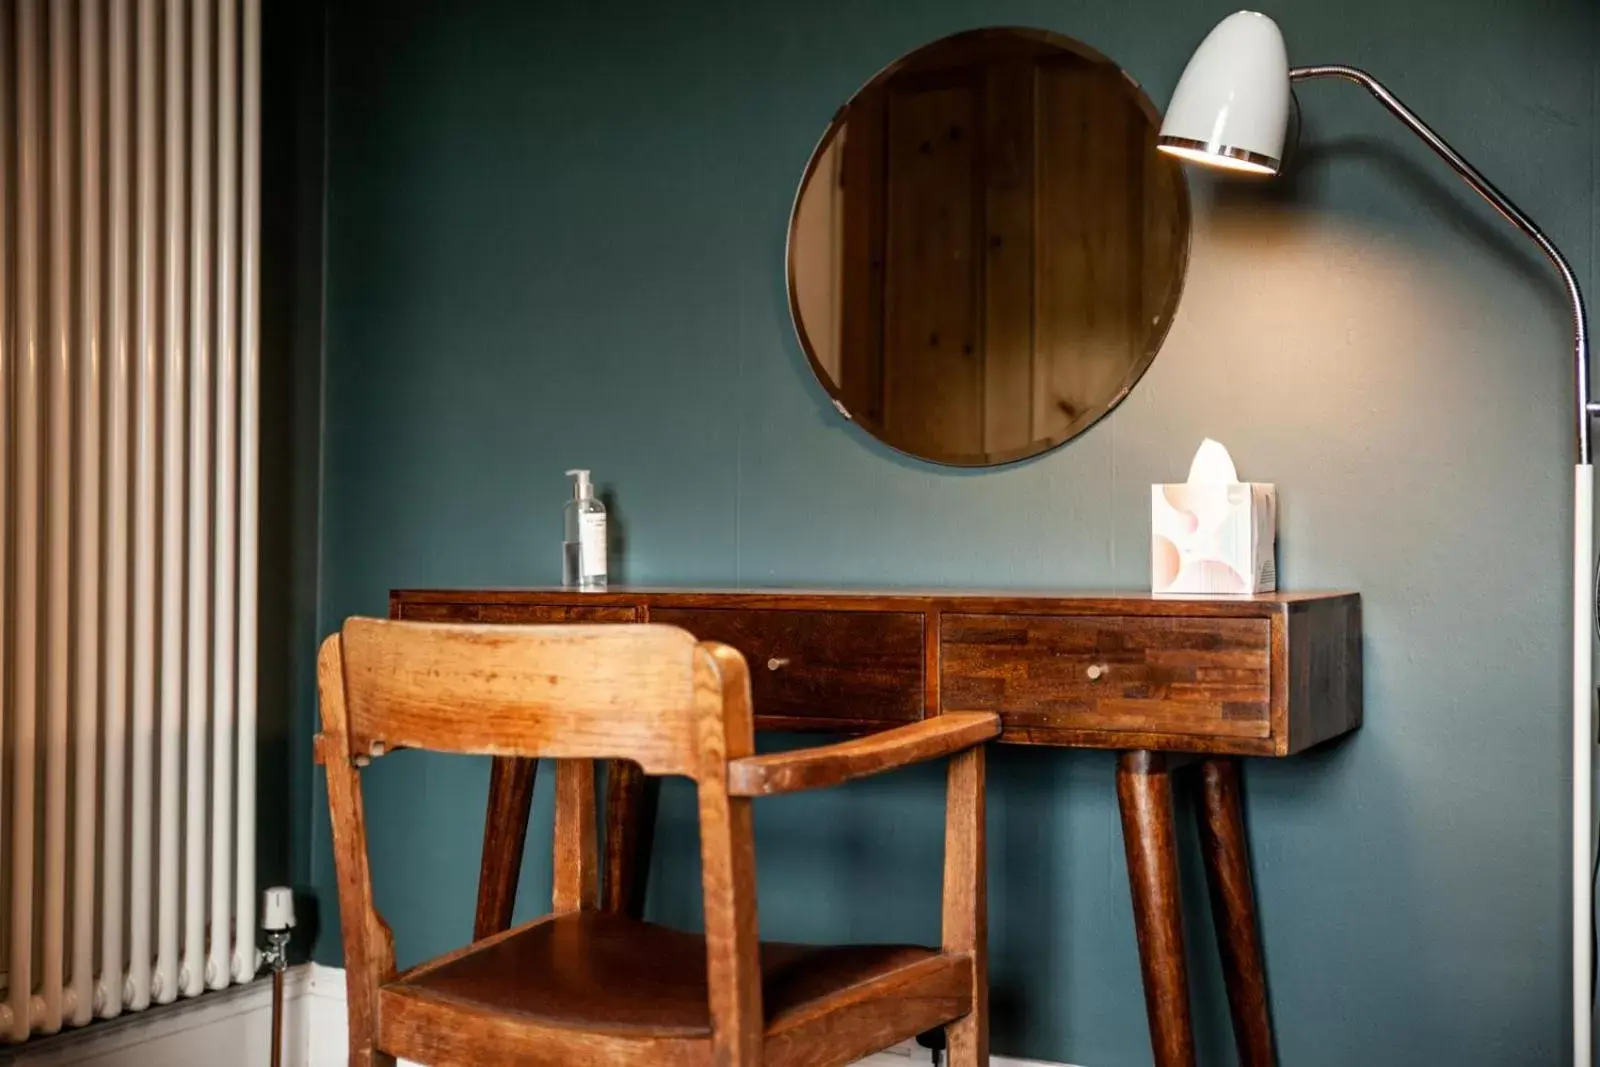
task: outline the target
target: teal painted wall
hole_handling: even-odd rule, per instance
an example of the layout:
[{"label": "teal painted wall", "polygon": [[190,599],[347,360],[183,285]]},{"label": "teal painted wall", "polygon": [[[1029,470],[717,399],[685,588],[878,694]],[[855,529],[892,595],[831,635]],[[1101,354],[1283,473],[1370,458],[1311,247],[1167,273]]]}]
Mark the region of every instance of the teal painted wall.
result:
[{"label": "teal painted wall", "polygon": [[[1228,442],[1246,476],[1279,484],[1281,581],[1289,588],[1354,587],[1366,596],[1367,725],[1357,736],[1293,762],[1248,767],[1248,816],[1281,1060],[1300,1066],[1562,1063],[1568,1018],[1564,683],[1571,448],[1563,313],[1554,280],[1529,251],[1353,86],[1303,86],[1303,145],[1291,177],[1273,186],[1195,186],[1195,240],[1187,291],[1164,350],[1126,404],[1080,439],[1038,460],[982,474],[941,469],[895,456],[837,417],[810,375],[787,320],[782,252],[790,195],[815,139],[840,101],[888,59],[941,34],[986,23],[1038,25],[1076,36],[1118,60],[1163,103],[1192,47],[1232,2],[1011,0],[332,4],[328,44],[327,263],[320,630],[351,613],[383,613],[389,587],[554,582],[565,468],[585,464],[616,497],[623,577],[650,582],[908,583],[1141,588],[1147,580],[1148,483],[1179,478],[1202,435]],[[1348,61],[1376,71],[1539,218],[1592,280],[1596,237],[1598,14],[1586,0],[1356,0],[1342,5],[1298,0],[1274,5],[1296,61]],[[1111,771],[1104,753],[996,751],[991,780],[992,937],[996,1051],[1101,1067],[1149,1062]],[[930,938],[936,935],[941,778],[929,771],[763,805],[757,815],[763,933],[786,938]],[[406,964],[468,936],[487,771],[483,762],[397,754],[367,774],[376,891]],[[698,888],[690,794],[667,784],[649,910],[671,922],[696,922]],[[1232,1061],[1210,929],[1195,910],[1188,923],[1204,1063]],[[323,792],[312,795],[310,873],[325,910],[317,958],[339,960]],[[520,912],[536,913],[548,888],[549,780],[541,781]]]},{"label": "teal painted wall", "polygon": [[315,694],[308,684],[314,666],[317,601],[321,340],[324,80],[322,0],[290,0],[264,6],[262,26],[262,107],[261,384],[261,488],[258,725],[256,863],[259,886],[310,882],[312,811],[309,719]]},{"label": "teal painted wall", "polygon": [[317,621],[323,272],[324,6],[320,0],[292,0],[267,5],[263,13],[262,220],[262,500],[259,668],[261,825],[259,846],[262,885],[306,884],[310,881],[312,780],[308,711],[313,705]]}]

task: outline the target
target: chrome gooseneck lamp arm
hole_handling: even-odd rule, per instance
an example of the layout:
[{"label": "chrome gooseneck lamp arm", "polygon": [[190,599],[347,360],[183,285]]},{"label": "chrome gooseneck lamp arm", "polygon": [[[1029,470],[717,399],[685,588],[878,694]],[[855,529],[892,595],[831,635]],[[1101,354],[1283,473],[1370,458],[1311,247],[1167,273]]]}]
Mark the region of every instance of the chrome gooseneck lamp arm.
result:
[{"label": "chrome gooseneck lamp arm", "polygon": [[1576,408],[1575,430],[1578,462],[1584,466],[1592,463],[1591,422],[1600,408],[1590,401],[1590,348],[1584,300],[1578,281],[1566,258],[1541,229],[1511,200],[1373,76],[1357,68],[1339,65],[1319,65],[1290,68],[1290,82],[1329,78],[1358,83],[1445,161],[1465,182],[1509,222],[1528,236],[1557,270],[1568,298],[1572,320]]},{"label": "chrome gooseneck lamp arm", "polygon": [[1571,265],[1542,230],[1517,206],[1374,77],[1357,68],[1335,65],[1289,67],[1283,36],[1272,18],[1248,10],[1224,18],[1198,46],[1172,95],[1157,142],[1159,149],[1188,162],[1270,177],[1280,170],[1293,83],[1318,79],[1341,79],[1361,86],[1445,161],[1470,187],[1537,245],[1559,274],[1571,309],[1575,454],[1573,516],[1571,728],[1572,732],[1571,848],[1572,930],[1572,1042],[1574,1067],[1593,1067],[1594,914],[1593,757],[1595,742],[1593,656],[1596,622],[1594,571],[1594,484],[1591,421],[1600,411],[1591,399],[1589,338],[1583,296]]}]

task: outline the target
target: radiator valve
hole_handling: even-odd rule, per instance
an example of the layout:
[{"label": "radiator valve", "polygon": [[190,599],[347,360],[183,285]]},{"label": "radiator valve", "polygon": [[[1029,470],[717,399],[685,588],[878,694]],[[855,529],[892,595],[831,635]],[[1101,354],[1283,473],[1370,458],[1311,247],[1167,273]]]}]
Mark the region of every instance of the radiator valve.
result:
[{"label": "radiator valve", "polygon": [[261,962],[276,972],[282,972],[287,966],[287,948],[295,922],[293,897],[290,887],[278,886],[265,889],[264,896],[262,925],[267,937],[268,947]]}]

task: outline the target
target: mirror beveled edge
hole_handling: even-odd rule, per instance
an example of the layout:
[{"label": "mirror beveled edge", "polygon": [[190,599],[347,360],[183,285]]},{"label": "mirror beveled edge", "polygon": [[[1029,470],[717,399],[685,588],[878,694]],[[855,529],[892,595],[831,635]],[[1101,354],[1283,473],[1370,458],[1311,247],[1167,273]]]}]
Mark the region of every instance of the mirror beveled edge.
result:
[{"label": "mirror beveled edge", "polygon": [[905,448],[887,436],[882,427],[865,420],[848,408],[838,383],[820,360],[803,321],[796,284],[796,235],[802,200],[818,167],[842,129],[851,104],[866,91],[887,81],[919,55],[938,45],[978,37],[1008,35],[1028,38],[1058,47],[1091,62],[1109,66],[1119,73],[1133,101],[1154,131],[1160,128],[1161,115],[1139,81],[1103,52],[1063,33],[1035,27],[988,26],[959,31],[921,44],[900,55],[864,81],[836,111],[809,156],[795,191],[786,230],[785,283],[791,322],[814,377],[831,398],[833,408],[880,443],[909,458],[938,465],[965,468],[997,467],[1037,457],[1075,439],[1114,410],[1140,381],[1164,343],[1169,332],[1186,283],[1192,239],[1192,211],[1186,168],[1173,166],[1178,236],[1175,258],[1175,278],[1142,352],[1131,364],[1119,387],[1102,403],[1086,408],[1060,432],[1013,449],[931,456]]}]

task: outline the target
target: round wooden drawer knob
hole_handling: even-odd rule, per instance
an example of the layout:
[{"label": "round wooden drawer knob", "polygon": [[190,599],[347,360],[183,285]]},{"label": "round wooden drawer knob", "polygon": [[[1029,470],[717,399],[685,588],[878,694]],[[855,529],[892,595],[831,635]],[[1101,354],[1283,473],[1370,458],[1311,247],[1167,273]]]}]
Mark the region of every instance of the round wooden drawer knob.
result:
[{"label": "round wooden drawer knob", "polygon": [[1108,672],[1108,668],[1103,665],[1095,664],[1088,667],[1086,672],[1087,676],[1090,681],[1098,681]]},{"label": "round wooden drawer knob", "polygon": [[788,665],[789,661],[787,658],[772,657],[767,660],[767,667],[769,671],[777,671]]}]

